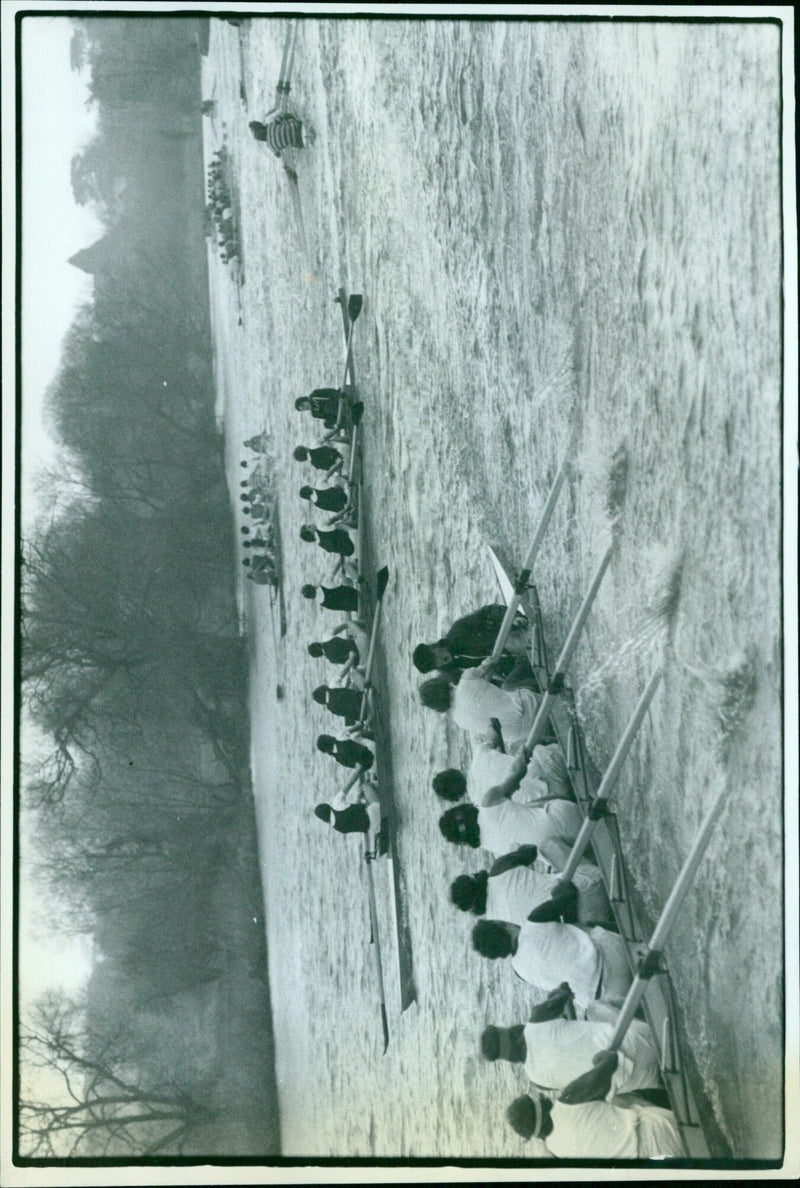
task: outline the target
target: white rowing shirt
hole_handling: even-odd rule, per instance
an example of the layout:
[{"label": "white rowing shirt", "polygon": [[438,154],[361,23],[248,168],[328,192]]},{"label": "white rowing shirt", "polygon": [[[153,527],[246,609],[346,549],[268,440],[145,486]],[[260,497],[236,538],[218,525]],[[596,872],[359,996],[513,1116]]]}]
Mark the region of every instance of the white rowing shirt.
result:
[{"label": "white rowing shirt", "polygon": [[550,837],[558,837],[570,846],[574,841],[582,824],[582,815],[578,806],[572,802],[561,800],[550,800],[543,804],[520,804],[513,797],[494,805],[478,807],[478,821],[482,848],[499,857],[511,852],[523,845],[540,845]]},{"label": "white rowing shirt", "polygon": [[484,796],[490,789],[504,782],[508,778],[515,757],[504,753],[485,741],[476,741],[473,745],[473,755],[471,764],[467,774],[467,795],[471,802],[477,805],[481,804]]},{"label": "white rowing shirt", "polygon": [[[515,867],[498,875],[490,875],[487,881],[486,917],[518,924],[525,922],[531,911],[540,904],[550,901],[553,889],[559,881],[560,875],[543,871],[527,865]],[[610,919],[610,908],[599,868],[582,859],[572,880],[578,892],[578,923],[595,924]]]},{"label": "white rowing shirt", "polygon": [[[552,797],[572,798],[563,757],[557,744],[535,747],[528,768],[512,798],[520,803],[539,801]],[[488,792],[510,777],[516,756],[504,753],[485,741],[478,741],[473,746],[473,757],[467,778],[468,797],[474,803],[480,805]]]},{"label": "white rowing shirt", "polygon": [[526,866],[518,866],[497,875],[490,875],[487,880],[486,913],[487,918],[504,921],[520,925],[527,921],[527,917],[534,907],[551,900],[551,891],[558,881],[558,876],[539,873]]},{"label": "white rowing shirt", "polygon": [[544,1141],[552,1154],[560,1158],[620,1159],[685,1157],[685,1151],[675,1119],[670,1111],[628,1097],[618,1099],[613,1103],[596,1101],[570,1106],[556,1100],[552,1109],[553,1131]]},{"label": "white rowing shirt", "polygon": [[477,675],[477,669],[466,669],[454,689],[452,697],[452,718],[455,723],[470,734],[485,738],[491,737],[491,718],[498,718],[504,742],[507,746],[524,741],[529,733],[538,707],[538,698],[530,689],[502,690],[485,678]]},{"label": "white rowing shirt", "polygon": [[533,789],[544,785],[546,790],[545,795],[567,799],[574,799],[564,758],[560,746],[555,742],[554,744],[534,746],[528,769],[518,791],[521,794],[525,788],[530,790],[527,799],[536,799],[537,795]]},{"label": "white rowing shirt", "polygon": [[530,984],[549,992],[555,989],[563,982],[568,982],[578,1001],[593,1000],[600,986],[603,965],[600,953],[588,932],[577,926],[559,923],[537,923],[526,922],[520,928],[516,951],[511,958],[511,964],[517,975]]},{"label": "white rowing shirt", "polygon": [[589,927],[587,933],[596,947],[601,957],[602,967],[601,988],[599,997],[606,1001],[621,1004],[633,980],[626,946],[624,941],[620,935],[603,927]]},{"label": "white rowing shirt", "polygon": [[[615,1025],[611,1020],[607,1022],[560,1018],[538,1023],[528,1023],[523,1030],[527,1050],[524,1067],[529,1079],[544,1090],[561,1090],[578,1077],[592,1069],[594,1056],[610,1047]],[[633,1020],[623,1040],[618,1062],[606,1100],[610,1100],[616,1095],[659,1086],[660,1082],[657,1052],[647,1024],[640,1020]]]}]

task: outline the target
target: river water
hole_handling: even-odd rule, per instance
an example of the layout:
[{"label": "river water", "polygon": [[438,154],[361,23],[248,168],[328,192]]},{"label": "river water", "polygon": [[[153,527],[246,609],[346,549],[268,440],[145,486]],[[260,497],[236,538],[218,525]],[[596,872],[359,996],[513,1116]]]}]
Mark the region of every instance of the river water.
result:
[{"label": "river water", "polygon": [[[299,30],[291,102],[318,137],[297,161],[306,249],[282,169],[246,127],[272,106],[286,27],[281,19],[253,19],[238,28],[213,20],[203,91],[218,102],[206,129],[208,152],[226,139],[239,192],[244,280],[211,260],[219,409],[235,505],[244,438],[265,427],[273,436],[284,548],[287,635],[279,640],[264,589],[242,590],[243,615],[251,641],[253,768],[264,876],[284,1155],[521,1158],[546,1154],[508,1129],[503,1110],[524,1085],[521,1073],[478,1060],[481,1027],[523,1020],[534,994],[469,950],[469,921],[447,904],[448,883],[487,861],[442,842],[430,780],[436,770],[466,762],[469,748],[459,732],[417,704],[411,648],[495,595],[485,544],[523,557],[555,471],[571,441],[573,468],[536,566],[550,654],[559,648],[619,513],[620,540],[570,671],[591,755],[602,769],[654,664],[664,663],[665,678],[620,782],[619,822],[635,883],[650,914],[663,904],[711,796],[724,786],[731,800],[667,949],[699,1080],[724,1140],[737,1157],[773,1158],[780,1150],[782,1071],[782,655],[780,582],[781,340],[778,29],[774,26],[486,21],[304,20]],[[301,583],[321,579],[323,566],[297,537],[305,508],[296,492],[309,475],[290,456],[308,426],[292,406],[297,395],[342,381],[341,313],[332,300],[340,284],[365,296],[354,336],[357,376],[365,406],[365,496],[372,558],[392,569],[378,654],[379,694],[389,731],[418,1001],[400,1014],[388,880],[377,877],[391,1043],[384,1056],[360,843],[325,830],[310,810],[343,782],[312,742],[330,724],[309,691],[329,675],[304,649],[327,622],[298,595]]]}]

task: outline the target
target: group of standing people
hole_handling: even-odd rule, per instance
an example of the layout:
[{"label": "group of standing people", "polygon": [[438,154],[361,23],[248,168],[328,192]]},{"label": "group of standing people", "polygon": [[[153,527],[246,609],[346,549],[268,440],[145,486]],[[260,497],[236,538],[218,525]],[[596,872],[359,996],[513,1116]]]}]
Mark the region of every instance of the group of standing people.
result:
[{"label": "group of standing people", "polygon": [[[242,515],[249,518],[250,524],[241,525],[242,547],[250,552],[242,561],[248,579],[259,585],[277,586],[279,579],[278,554],[274,519],[275,513],[274,493],[271,488],[268,474],[261,459],[252,468],[247,459],[242,459],[241,467],[248,470],[248,477],[241,480],[239,497]],[[265,432],[251,438],[244,442],[245,447],[263,455],[268,447],[268,438]]]},{"label": "group of standing people", "polygon": [[548,997],[534,1009],[529,1020],[510,1027],[486,1026],[479,1043],[484,1060],[517,1062],[528,1076],[531,1088],[508,1106],[507,1121],[522,1138],[539,1137],[556,1157],[568,1158],[663,1158],[684,1156],[684,1146],[660,1078],[656,1047],[646,1023],[635,1019],[623,1042],[618,1065],[605,1100],[569,1105],[559,1100],[559,1092],[591,1067],[595,1057],[607,1048],[632,977],[625,943],[617,932],[599,868],[587,858],[582,858],[567,890],[559,882],[583,820],[560,747],[552,735],[530,749],[527,744],[540,702],[540,689],[527,656],[529,624],[518,614],[499,658],[491,658],[506,607],[491,604],[457,621],[441,639],[414,649],[413,665],[428,678],[418,687],[421,704],[450,718],[469,735],[473,758],[466,774],[454,768],[438,772],[432,781],[435,794],[452,805],[439,819],[440,833],[453,844],[486,851],[492,865],[454,879],[448,894],[454,907],[477,918],[472,930],[472,949],[487,959],[505,961],[517,976]]},{"label": "group of standing people", "polygon": [[239,254],[239,238],[229,180],[229,164],[227,150],[224,146],[215,152],[209,164],[207,174],[208,212],[216,232],[216,237],[221,259],[226,264]]}]

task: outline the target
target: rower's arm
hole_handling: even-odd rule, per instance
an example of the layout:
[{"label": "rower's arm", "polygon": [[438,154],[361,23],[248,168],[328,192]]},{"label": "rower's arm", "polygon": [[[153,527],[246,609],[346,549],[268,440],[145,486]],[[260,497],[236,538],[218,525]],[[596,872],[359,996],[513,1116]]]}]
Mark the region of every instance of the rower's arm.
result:
[{"label": "rower's arm", "polygon": [[501,874],[517,867],[528,866],[536,859],[538,851],[536,845],[526,845],[498,858],[489,870],[489,877]]},{"label": "rower's arm", "polygon": [[496,717],[490,718],[490,725],[492,729],[492,734],[490,740],[490,745],[493,749],[505,754],[506,750],[503,739],[501,726],[499,721]]},{"label": "rower's arm", "polygon": [[559,987],[550,993],[545,1000],[533,1009],[529,1021],[536,1023],[549,1021],[560,1017],[573,999],[574,995],[568,983],[563,981]]},{"label": "rower's arm", "polygon": [[344,678],[354,666],[356,663],[356,656],[353,652],[343,666],[340,676],[340,680],[344,679]]},{"label": "rower's arm", "polygon": [[502,803],[504,799],[509,799],[518,788],[527,770],[528,760],[525,752],[521,751],[515,758],[514,764],[508,777],[501,783],[490,789],[483,798],[482,803],[486,807]]}]

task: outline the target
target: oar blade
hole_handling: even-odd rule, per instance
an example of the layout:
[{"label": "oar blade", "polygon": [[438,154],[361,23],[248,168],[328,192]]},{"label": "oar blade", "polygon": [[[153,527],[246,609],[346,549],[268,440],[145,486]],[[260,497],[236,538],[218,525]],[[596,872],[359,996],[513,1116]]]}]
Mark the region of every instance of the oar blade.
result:
[{"label": "oar blade", "polygon": [[379,601],[382,599],[388,585],[390,575],[388,566],[384,566],[378,573],[376,577],[376,600]]},{"label": "oar blade", "polygon": [[348,301],[347,311],[351,323],[357,319],[361,312],[363,304],[363,298],[361,294],[352,294]]},{"label": "oar blade", "polygon": [[618,1053],[614,1051],[600,1052],[595,1059],[595,1065],[591,1070],[575,1079],[561,1092],[559,1100],[569,1105],[605,1099],[610,1089],[612,1079],[618,1065]]},{"label": "oar blade", "polygon": [[381,1007],[381,1013],[384,1043],[383,1054],[385,1054],[388,1048],[389,1042],[389,1034],[387,1014],[385,1005],[382,1002]]}]

